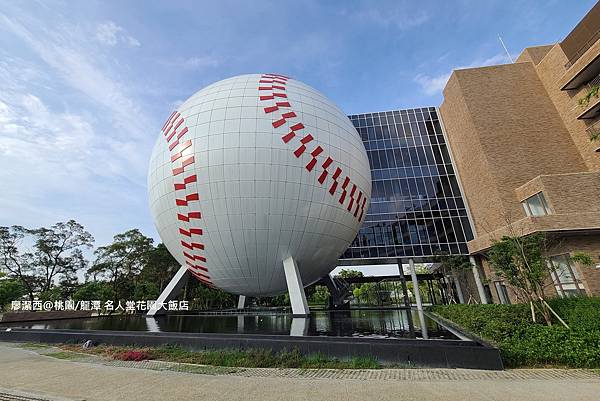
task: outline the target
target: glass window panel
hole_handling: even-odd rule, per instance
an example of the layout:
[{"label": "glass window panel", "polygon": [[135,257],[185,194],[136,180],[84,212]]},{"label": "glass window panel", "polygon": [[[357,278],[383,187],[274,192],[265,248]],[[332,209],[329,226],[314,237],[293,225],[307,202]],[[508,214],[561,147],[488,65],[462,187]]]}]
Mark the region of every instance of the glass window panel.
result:
[{"label": "glass window panel", "polygon": [[529,215],[534,216],[540,216],[547,215],[548,211],[544,196],[541,192],[525,200],[526,206],[525,205],[526,214],[529,210]]},{"label": "glass window panel", "polygon": [[379,158],[379,152],[377,151],[371,151],[369,152],[370,156],[371,161],[372,159],[373,169],[379,169],[381,168],[381,164]]},{"label": "glass window panel", "polygon": [[386,152],[385,150],[381,150],[379,151],[378,151],[380,163],[380,168],[388,168],[388,164],[387,159]]},{"label": "glass window panel", "polygon": [[[435,108],[418,109],[355,115],[349,117],[356,127],[367,149],[372,171],[373,184],[371,205],[365,218],[365,222],[351,248],[343,256],[360,257],[409,256],[430,255],[437,249],[448,252],[464,254],[467,250],[465,241],[473,237],[451,164]],[[548,210],[541,199],[540,203]]]}]

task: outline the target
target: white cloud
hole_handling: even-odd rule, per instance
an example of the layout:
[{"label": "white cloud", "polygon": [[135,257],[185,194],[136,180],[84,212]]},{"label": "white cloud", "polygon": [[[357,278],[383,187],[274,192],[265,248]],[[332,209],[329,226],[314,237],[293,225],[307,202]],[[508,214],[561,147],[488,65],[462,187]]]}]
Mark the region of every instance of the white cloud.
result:
[{"label": "white cloud", "polygon": [[[124,129],[134,136],[142,135],[149,127],[145,124],[149,120],[144,114],[138,103],[128,96],[126,86],[108,73],[106,68],[102,68],[96,51],[86,43],[79,43],[74,40],[74,27],[57,27],[50,33],[46,31],[43,39],[33,33],[23,25],[0,14],[0,18],[10,30],[24,41],[42,60],[55,69],[70,86],[86,95],[91,100],[101,105],[110,111],[109,115],[118,129]],[[131,121],[137,121],[141,126],[133,127]]]},{"label": "white cloud", "polygon": [[204,56],[200,57],[196,56],[183,61],[182,64],[183,67],[189,69],[203,69],[209,67],[215,67],[219,65],[219,63],[217,59],[211,56]]},{"label": "white cloud", "polygon": [[108,239],[117,232],[135,226],[152,228],[146,210],[146,178],[147,161],[154,138],[155,118],[145,112],[139,100],[132,96],[132,84],[123,75],[123,70],[114,69],[113,55],[99,51],[93,28],[86,24],[71,25],[60,19],[50,25],[25,14],[8,17],[0,13],[0,26],[4,34],[13,33],[15,45],[33,55],[23,59],[0,48],[0,164],[0,181],[3,185],[0,200],[0,224],[21,224],[34,227],[70,218],[80,220],[97,238]]},{"label": "white cloud", "polygon": [[220,65],[220,61],[216,57],[209,55],[203,56],[194,56],[187,58],[181,58],[181,57],[165,59],[159,61],[162,65],[179,70],[201,71],[207,69],[216,67]]},{"label": "white cloud", "polygon": [[358,23],[373,25],[385,28],[394,28],[402,31],[411,29],[421,25],[428,21],[431,17],[423,10],[415,9],[413,4],[405,2],[395,2],[394,6],[387,4],[378,4],[369,2],[363,7],[354,7],[350,9],[346,8],[341,10],[342,15],[351,19]]},{"label": "white cloud", "polygon": [[467,65],[454,67],[449,71],[435,76],[431,76],[426,74],[417,74],[413,80],[418,83],[425,94],[431,96],[441,93],[451,75],[453,70],[458,69],[470,68],[487,66],[500,64],[511,63],[509,58],[506,54],[502,53],[485,59],[478,59]]},{"label": "white cloud", "polygon": [[425,94],[431,96],[442,92],[452,72],[448,72],[437,76],[432,77],[424,74],[418,74],[414,79],[421,87]]},{"label": "white cloud", "polygon": [[138,47],[142,44],[135,38],[129,35],[125,29],[112,21],[108,21],[97,25],[96,31],[96,36],[97,40],[106,45],[111,46],[115,46],[118,42],[123,43],[131,47]]}]

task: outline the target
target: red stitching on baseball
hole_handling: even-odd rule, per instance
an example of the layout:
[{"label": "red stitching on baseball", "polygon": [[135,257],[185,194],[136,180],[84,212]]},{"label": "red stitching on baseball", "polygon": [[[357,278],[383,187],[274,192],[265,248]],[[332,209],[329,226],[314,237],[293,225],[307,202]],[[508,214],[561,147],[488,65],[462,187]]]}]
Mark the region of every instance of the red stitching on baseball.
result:
[{"label": "red stitching on baseball", "polygon": [[[286,90],[285,86],[280,86],[287,84],[288,77],[277,75],[279,74],[262,74],[259,81],[258,90],[263,91],[271,90],[271,94],[267,95],[259,95],[260,101],[271,100],[275,100],[275,97],[280,97],[287,98],[287,94],[274,91],[277,89],[284,91]],[[360,203],[362,199],[361,213],[357,220],[362,220],[366,198],[356,184],[352,182],[352,188],[350,191],[350,200],[346,209],[356,218],[358,213]],[[282,137],[283,142],[287,144],[295,137],[297,132],[305,128],[301,121],[290,127],[290,131]],[[305,167],[310,173],[314,168],[318,161],[317,157],[323,152],[323,148],[317,145],[310,154],[312,157]],[[273,128],[278,128],[283,125],[291,119],[298,116],[293,110],[289,112],[282,113],[280,118],[272,122]],[[314,139],[311,134],[306,134],[301,140],[301,145],[294,151],[294,155],[298,158],[304,154],[307,148],[306,145]],[[328,169],[334,161],[329,155],[322,164],[323,170],[317,180],[320,184],[324,184],[329,173]],[[337,167],[332,177],[333,181],[329,188],[329,192],[333,197],[339,184],[338,179],[342,172],[341,167]],[[292,107],[289,102],[276,102],[275,105],[264,107],[264,113],[269,114],[280,110],[280,107]],[[346,176],[342,185],[343,190],[338,201],[343,205],[346,199],[348,186],[351,182],[349,177]],[[356,190],[360,191],[355,199]],[[351,210],[356,202],[355,211]],[[261,85],[263,84],[271,84],[271,86]]]},{"label": "red stitching on baseball", "polygon": [[191,228],[188,230],[183,229],[185,228],[179,228],[179,232],[183,235],[190,237],[193,235],[202,235],[203,233],[202,229],[198,228]]},{"label": "red stitching on baseball", "polygon": [[173,162],[177,160],[181,157],[182,157],[182,152],[188,148],[191,147],[192,143],[191,140],[185,141],[187,142],[182,143],[180,148],[179,151],[171,156],[171,162]]},{"label": "red stitching on baseball", "polygon": [[352,207],[354,203],[354,195],[356,191],[357,188],[355,184],[354,183],[350,192],[350,201],[347,208],[347,211],[351,211]]},{"label": "red stitching on baseball", "polygon": [[161,127],[161,131],[165,132],[164,131],[166,127],[169,123],[173,117],[176,113],[176,111],[173,111],[169,117],[165,122],[162,128]]},{"label": "red stitching on baseball", "polygon": [[199,194],[197,193],[191,193],[193,194],[186,195],[185,199],[176,199],[176,205],[181,206],[187,206],[189,201],[195,201],[199,200]]},{"label": "red stitching on baseball", "polygon": [[167,136],[168,132],[169,132],[173,125],[173,123],[180,115],[179,111],[178,113],[177,111],[170,119],[169,123],[166,129],[163,130],[164,134],[164,136]]},{"label": "red stitching on baseball", "polygon": [[[186,125],[178,135],[177,138],[178,139],[180,138],[188,132],[188,128]],[[172,133],[167,137],[167,142],[170,142],[173,136],[177,133],[176,129],[174,129]]]},{"label": "red stitching on baseball", "polygon": [[323,152],[323,148],[321,146],[317,146],[311,153],[312,158],[306,166],[306,168],[310,173],[312,170],[317,162],[317,156],[321,153]]},{"label": "red stitching on baseball", "polygon": [[264,110],[266,114],[279,110],[280,107],[291,107],[289,103],[290,102],[276,102],[275,106],[265,107]]},{"label": "red stitching on baseball", "polygon": [[290,78],[284,75],[271,73],[265,73],[267,74],[263,74],[262,77],[276,77],[284,80],[288,80]]},{"label": "red stitching on baseball", "polygon": [[181,241],[181,245],[191,250],[196,249],[204,250],[204,245],[200,243],[196,243],[192,242],[193,243],[187,243],[186,241],[182,240]]},{"label": "red stitching on baseball", "polygon": [[298,123],[293,125],[290,127],[290,132],[282,137],[283,142],[287,144],[289,141],[295,137],[295,132],[304,128],[304,126],[302,123]]},{"label": "red stitching on baseball", "polygon": [[285,123],[287,120],[297,116],[295,112],[290,112],[284,113],[281,115],[281,119],[276,121],[272,123],[273,127],[277,128]]},{"label": "red stitching on baseball", "polygon": [[328,174],[328,170],[327,169],[329,166],[333,161],[333,159],[332,158],[328,156],[324,163],[322,165],[323,169],[324,169],[320,176],[319,175],[318,182],[321,184],[323,184]]},{"label": "red stitching on baseball", "polygon": [[346,176],[342,185],[342,189],[343,191],[339,199],[339,203],[342,204],[344,203],[345,199],[347,193],[346,188],[348,185],[350,181],[348,176]]},{"label": "red stitching on baseball", "polygon": [[356,203],[356,207],[354,213],[353,212],[354,217],[358,217],[357,216],[359,209],[359,205],[363,195],[362,191],[359,191],[359,194]]},{"label": "red stitching on baseball", "polygon": [[191,218],[192,220],[193,218],[197,219],[201,219],[201,213],[199,212],[190,212],[186,215],[179,213],[178,214],[178,218],[179,220],[189,222]]},{"label": "red stitching on baseball", "polygon": [[186,167],[194,163],[194,156],[192,156],[182,162],[182,166],[177,168],[173,169],[173,175],[175,176],[180,174],[184,172],[185,167]]},{"label": "red stitching on baseball", "polygon": [[283,86],[279,85],[273,85],[271,86],[259,86],[258,90],[269,90],[278,89],[283,90],[287,89]]},{"label": "red stitching on baseball", "polygon": [[[170,152],[181,143],[179,141],[188,131],[188,127],[184,125],[179,133],[176,132],[184,123],[183,117],[177,120],[181,115],[178,111],[173,111],[170,116],[163,126],[162,130],[168,144],[175,136],[175,140],[169,144],[168,148]],[[208,286],[213,286],[210,277],[199,272],[196,270],[209,271],[206,267],[191,263],[186,260],[189,270],[195,277]],[[177,197],[175,200],[176,205],[180,207],[188,207],[190,202],[199,200],[199,194],[195,192],[187,195],[182,199]],[[171,154],[171,163],[174,163],[183,157],[183,152],[192,146],[192,140],[188,140],[180,144],[178,152]],[[190,238],[194,235],[203,235],[203,229],[196,227],[191,228],[178,227],[179,235]],[[174,190],[185,190],[188,184],[197,182],[197,175],[193,174],[184,177],[183,182],[178,182],[174,183]],[[177,218],[179,221],[188,222],[192,219],[201,219],[201,212],[197,211],[190,211],[186,213],[177,213]],[[172,169],[173,176],[177,176],[185,171],[186,167],[194,163],[194,156],[190,156],[181,162],[181,166]],[[197,250],[204,250],[204,244],[196,242],[188,242],[181,240],[181,246],[192,251]],[[192,254],[182,249],[183,255],[186,259],[198,260],[206,263],[206,257]]]},{"label": "red stitching on baseball", "polygon": [[306,135],[300,140],[301,144],[294,152],[294,155],[298,158],[303,154],[306,149],[305,145],[314,139],[310,133]]},{"label": "red stitching on baseball", "polygon": [[[207,272],[208,272],[208,269],[202,265],[194,264],[188,261],[186,261],[186,264],[191,267],[193,268]],[[207,275],[206,277],[208,277]]]},{"label": "red stitching on baseball", "polygon": [[274,84],[272,83],[282,84],[282,85],[286,83],[285,81],[277,79],[262,79],[258,81],[260,82],[258,83],[267,83]]},{"label": "red stitching on baseball", "polygon": [[182,190],[186,188],[186,185],[197,181],[197,176],[195,175],[190,175],[192,176],[185,177],[183,183],[175,183],[174,186],[175,190]]},{"label": "red stitching on baseball", "polygon": [[210,287],[213,287],[213,284],[209,281],[205,279],[202,277],[198,276],[195,272],[191,271],[191,272],[194,276],[197,279],[203,283]]},{"label": "red stitching on baseball", "polygon": [[189,259],[194,260],[198,260],[204,262],[206,262],[206,258],[202,256],[196,255],[192,255],[188,253],[185,251],[183,251],[184,256]]},{"label": "red stitching on baseball", "polygon": [[366,195],[363,199],[363,203],[362,201],[360,216],[359,214],[358,220],[361,221],[363,216],[365,204],[366,204]]},{"label": "red stitching on baseball", "polygon": [[342,172],[342,169],[339,167],[337,167],[336,170],[333,175],[333,182],[329,190],[329,192],[332,196],[334,194],[337,188],[338,184],[337,178],[339,177]]}]

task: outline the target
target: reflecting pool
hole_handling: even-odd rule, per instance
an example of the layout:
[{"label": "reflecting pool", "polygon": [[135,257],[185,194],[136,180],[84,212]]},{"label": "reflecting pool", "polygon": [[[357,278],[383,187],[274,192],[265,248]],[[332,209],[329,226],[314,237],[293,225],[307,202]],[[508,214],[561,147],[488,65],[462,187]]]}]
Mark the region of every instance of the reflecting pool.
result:
[{"label": "reflecting pool", "polygon": [[420,317],[416,310],[394,309],[382,310],[373,310],[321,311],[312,311],[310,317],[306,319],[293,318],[289,314],[270,312],[257,312],[253,314],[186,314],[168,315],[150,318],[140,315],[120,315],[32,322],[7,323],[0,326],[39,329],[104,330],[212,333],[291,335],[359,337],[384,338],[422,338],[459,340],[455,335],[425,314]]}]

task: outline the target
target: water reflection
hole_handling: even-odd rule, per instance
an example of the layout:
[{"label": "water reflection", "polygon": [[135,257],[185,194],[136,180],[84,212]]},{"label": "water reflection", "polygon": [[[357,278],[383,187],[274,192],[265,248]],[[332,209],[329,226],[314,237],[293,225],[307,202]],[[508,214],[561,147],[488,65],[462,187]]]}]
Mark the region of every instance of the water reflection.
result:
[{"label": "water reflection", "polygon": [[293,317],[292,319],[290,331],[290,336],[307,336],[310,323],[310,319],[308,318]]},{"label": "water reflection", "polygon": [[6,326],[42,329],[143,331],[224,333],[244,333],[282,335],[341,336],[391,338],[433,338],[456,339],[458,338],[421,312],[420,310],[352,310],[331,312],[327,311],[313,311],[309,318],[292,318],[290,314],[276,313],[239,314],[221,315],[173,315],[151,318],[135,315],[108,316],[38,322],[24,322],[2,325]]}]

